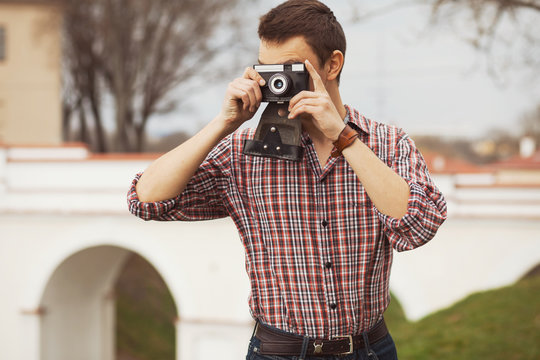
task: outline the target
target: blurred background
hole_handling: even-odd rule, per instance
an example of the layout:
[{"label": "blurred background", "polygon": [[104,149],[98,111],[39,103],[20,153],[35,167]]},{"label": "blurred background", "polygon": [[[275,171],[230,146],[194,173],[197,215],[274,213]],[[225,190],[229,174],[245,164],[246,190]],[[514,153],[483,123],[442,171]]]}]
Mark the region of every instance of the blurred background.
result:
[{"label": "blurred background", "polygon": [[[189,138],[218,113],[227,83],[257,61],[258,41],[256,33],[259,16],[282,1],[231,0],[0,0],[0,289],[0,358],[29,360],[98,359],[111,360],[244,359],[253,324],[248,309],[249,282],[245,274],[243,248],[231,220],[191,223],[143,222],[128,213],[125,196],[135,174],[144,170],[152,160]],[[392,302],[386,317],[401,359],[540,359],[540,27],[540,0],[327,0],[344,29],[348,43],[341,85],[342,99],[373,120],[400,126],[414,139],[448,202],[449,218],[432,242],[410,253],[395,254],[391,280]],[[261,110],[245,126],[256,127]]]}]

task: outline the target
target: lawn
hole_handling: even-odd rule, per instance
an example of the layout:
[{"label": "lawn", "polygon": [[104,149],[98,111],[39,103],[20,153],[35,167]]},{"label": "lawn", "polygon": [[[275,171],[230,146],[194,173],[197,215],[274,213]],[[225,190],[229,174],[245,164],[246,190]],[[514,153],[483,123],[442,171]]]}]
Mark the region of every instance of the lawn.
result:
[{"label": "lawn", "polygon": [[396,343],[400,360],[414,360],[431,359],[444,360],[456,359],[467,360],[471,359],[508,360],[540,360],[540,276],[527,277],[512,286],[474,294],[449,308],[433,314],[417,322],[407,322],[399,304],[394,300],[385,315],[389,328]]}]

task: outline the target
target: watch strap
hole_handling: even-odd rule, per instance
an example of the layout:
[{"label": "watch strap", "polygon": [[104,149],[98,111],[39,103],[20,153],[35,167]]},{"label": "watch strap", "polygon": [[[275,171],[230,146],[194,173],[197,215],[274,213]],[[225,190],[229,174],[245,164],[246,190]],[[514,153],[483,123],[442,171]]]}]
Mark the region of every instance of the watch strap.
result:
[{"label": "watch strap", "polygon": [[335,142],[333,142],[334,148],[331,154],[332,157],[339,157],[342,153],[343,150],[353,144],[353,143],[359,136],[358,132],[348,125],[346,125]]}]

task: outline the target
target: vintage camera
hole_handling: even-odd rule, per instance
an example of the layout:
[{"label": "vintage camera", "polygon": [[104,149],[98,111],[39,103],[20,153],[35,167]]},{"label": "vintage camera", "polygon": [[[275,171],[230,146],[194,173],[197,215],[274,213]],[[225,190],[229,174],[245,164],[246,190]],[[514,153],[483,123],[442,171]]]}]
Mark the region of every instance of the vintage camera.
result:
[{"label": "vintage camera", "polygon": [[288,101],[302,90],[308,90],[309,75],[303,63],[294,63],[292,64],[254,65],[254,69],[265,79],[266,83],[261,89],[263,102],[269,102],[262,114],[253,139],[245,141],[243,151],[247,155],[260,156],[295,161],[300,161],[303,156],[303,148],[300,144],[302,130],[301,121],[288,120]]},{"label": "vintage camera", "polygon": [[299,92],[308,89],[309,81],[309,74],[303,63],[295,63],[291,64],[271,64],[267,65],[257,64],[252,67],[263,77],[266,82],[265,86],[261,86],[262,98],[262,102],[279,102],[277,103],[287,102]]}]

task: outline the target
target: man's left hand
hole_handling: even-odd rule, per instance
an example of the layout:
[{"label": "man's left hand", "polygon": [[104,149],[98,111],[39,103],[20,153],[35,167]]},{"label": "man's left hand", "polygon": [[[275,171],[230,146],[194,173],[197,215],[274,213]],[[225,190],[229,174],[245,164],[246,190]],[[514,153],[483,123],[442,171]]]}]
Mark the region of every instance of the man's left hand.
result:
[{"label": "man's left hand", "polygon": [[289,107],[289,119],[293,119],[300,115],[305,114],[310,115],[315,126],[328,138],[332,141],[336,141],[345,125],[329,94],[328,93],[320,76],[312,64],[306,59],[305,65],[313,81],[314,91],[302,91],[296,95],[290,100]]}]

